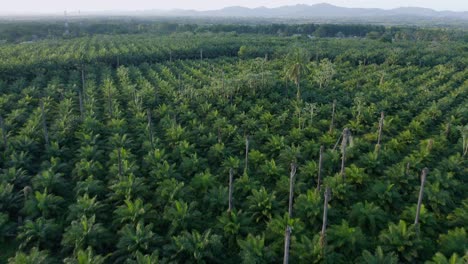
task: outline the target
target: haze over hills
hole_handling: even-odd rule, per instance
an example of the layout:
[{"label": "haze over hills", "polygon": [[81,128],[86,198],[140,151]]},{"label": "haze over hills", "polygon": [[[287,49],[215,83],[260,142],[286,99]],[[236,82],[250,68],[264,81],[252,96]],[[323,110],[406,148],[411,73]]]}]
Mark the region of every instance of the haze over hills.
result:
[{"label": "haze over hills", "polygon": [[[184,21],[189,22],[194,19],[199,20],[205,17],[209,23],[213,22],[222,23],[229,20],[233,23],[242,23],[242,21],[256,21],[260,23],[272,22],[273,21],[281,23],[298,21],[304,23],[364,23],[394,25],[426,25],[445,26],[449,25],[464,28],[468,28],[468,11],[437,11],[429,8],[413,7],[401,7],[393,9],[367,8],[352,8],[336,6],[331,4],[321,3],[322,4],[307,5],[303,4],[284,6],[272,8],[264,7],[250,8],[238,6],[227,7],[216,10],[202,11],[186,9],[158,10],[159,9],[141,10],[119,10],[97,11],[67,11],[68,19],[78,19],[88,17],[127,17],[160,18],[169,20],[185,18]],[[64,13],[10,15],[4,14],[0,11],[0,20],[7,19],[31,20],[45,18],[63,19]]]},{"label": "haze over hills", "polygon": [[436,11],[428,8],[412,7],[402,7],[388,10],[375,8],[353,8],[341,7],[325,3],[320,4],[310,5],[301,4],[290,6],[285,6],[274,8],[261,7],[255,8],[249,8],[238,6],[227,7],[222,9],[207,11],[185,10],[172,10],[168,11],[152,10],[138,12],[149,15],[152,14],[172,16],[201,16],[224,17],[257,17],[300,18],[322,17],[335,18],[342,17],[346,18],[383,17],[414,16],[429,18],[451,18],[468,20],[468,12],[442,11]]}]

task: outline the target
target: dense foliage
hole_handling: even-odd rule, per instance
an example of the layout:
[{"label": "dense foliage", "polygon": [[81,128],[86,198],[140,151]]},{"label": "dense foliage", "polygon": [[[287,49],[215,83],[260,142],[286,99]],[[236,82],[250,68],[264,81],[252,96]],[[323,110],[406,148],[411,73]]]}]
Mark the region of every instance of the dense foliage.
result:
[{"label": "dense foliage", "polygon": [[409,41],[384,42],[370,39],[310,39],[257,35],[183,33],[166,36],[150,35],[101,35],[65,40],[50,40],[24,45],[0,45],[0,262],[25,263],[279,263],[288,250],[290,263],[466,263],[468,259],[468,187],[467,183],[468,119],[468,47],[466,42],[445,40],[441,42]]},{"label": "dense foliage", "polygon": [[151,18],[131,17],[113,18],[73,17],[69,18],[65,17],[53,20],[45,20],[40,23],[34,20],[18,21],[0,20],[0,42],[15,43],[34,41],[45,39],[66,39],[104,34],[110,35],[117,34],[148,34],[167,35],[177,33],[189,33],[198,34],[210,32],[214,33],[261,34],[284,36],[301,35],[319,37],[365,37],[371,39],[379,39],[383,41],[400,40],[426,41],[457,40],[468,40],[465,25],[459,29],[449,28],[434,28],[434,25],[423,28],[412,26],[388,26],[368,24],[338,24],[331,22],[314,24],[297,21],[280,21],[272,24],[270,20],[240,19],[231,18],[231,23],[228,18],[217,19],[213,18],[198,19],[188,18]]}]

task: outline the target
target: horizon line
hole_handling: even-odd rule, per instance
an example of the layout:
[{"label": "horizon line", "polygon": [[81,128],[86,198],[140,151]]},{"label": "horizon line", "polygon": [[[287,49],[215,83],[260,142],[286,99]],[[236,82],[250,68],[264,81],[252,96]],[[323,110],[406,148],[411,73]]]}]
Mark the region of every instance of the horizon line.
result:
[{"label": "horizon line", "polygon": [[56,16],[61,15],[63,16],[65,11],[69,15],[77,16],[75,14],[88,13],[92,13],[96,14],[101,13],[131,13],[140,12],[157,11],[162,12],[187,11],[203,12],[218,11],[228,8],[233,8],[233,7],[250,9],[250,10],[263,8],[270,9],[298,6],[310,6],[308,7],[323,5],[327,5],[340,8],[359,9],[375,9],[387,11],[403,8],[415,8],[426,9],[438,12],[452,12],[459,13],[468,12],[468,10],[439,9],[411,5],[405,6],[400,6],[392,8],[370,7],[355,7],[343,6],[322,2],[323,3],[309,4],[303,4],[281,5],[269,7],[264,5],[253,7],[249,7],[238,5],[225,6],[217,9],[198,9],[190,8],[186,9],[182,8],[159,9],[155,8],[135,9],[80,9],[45,11],[30,11],[26,12],[18,11],[0,11],[0,16],[37,16],[54,15]]}]

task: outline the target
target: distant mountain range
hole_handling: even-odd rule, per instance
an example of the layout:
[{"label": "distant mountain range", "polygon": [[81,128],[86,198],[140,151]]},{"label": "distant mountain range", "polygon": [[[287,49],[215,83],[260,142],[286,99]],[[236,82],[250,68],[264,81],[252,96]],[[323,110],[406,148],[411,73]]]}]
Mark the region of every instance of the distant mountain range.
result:
[{"label": "distant mountain range", "polygon": [[[457,12],[453,11],[437,11],[429,8],[411,7],[402,7],[393,9],[365,8],[353,8],[341,7],[325,3],[310,5],[302,4],[272,8],[263,7],[253,8],[249,8],[238,6],[232,6],[217,10],[203,11],[181,9],[165,10],[120,10],[72,12],[68,12],[69,18],[85,17],[106,16],[124,17],[128,16],[135,17],[165,17],[169,19],[185,17],[189,21],[193,18],[195,19],[206,18],[210,21],[243,21],[247,20],[272,21],[294,21],[326,23],[331,22],[354,22],[358,23],[362,22],[382,24],[425,24],[442,25],[451,24],[458,25],[464,28],[468,26],[468,11]],[[63,13],[37,14],[18,14],[14,15],[2,14],[0,9],[0,20],[4,17],[16,17],[19,19],[32,18],[51,17],[59,18],[63,17]]]},{"label": "distant mountain range", "polygon": [[388,10],[375,8],[349,8],[336,6],[325,3],[320,4],[310,5],[301,4],[290,6],[285,6],[274,8],[261,7],[255,8],[249,8],[237,6],[227,7],[222,9],[207,11],[185,10],[180,9],[167,11],[155,10],[140,11],[139,14],[152,15],[179,16],[202,17],[249,17],[272,18],[352,18],[375,17],[406,17],[410,16],[424,18],[447,18],[468,20],[468,12],[438,11],[426,8],[412,7],[402,7]]}]

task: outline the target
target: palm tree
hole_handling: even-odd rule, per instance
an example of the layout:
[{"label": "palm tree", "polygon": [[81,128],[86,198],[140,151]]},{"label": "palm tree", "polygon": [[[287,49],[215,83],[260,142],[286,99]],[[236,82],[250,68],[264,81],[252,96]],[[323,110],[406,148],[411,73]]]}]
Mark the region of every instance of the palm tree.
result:
[{"label": "palm tree", "polygon": [[109,240],[109,235],[107,229],[100,223],[96,223],[96,219],[95,215],[88,217],[83,214],[80,219],[73,221],[69,227],[65,231],[63,235],[62,241],[62,245],[67,248],[73,248],[75,253],[79,250],[83,250],[89,246],[96,247],[100,247],[106,244]]},{"label": "palm tree", "polygon": [[453,253],[457,253],[463,255],[468,249],[468,236],[466,231],[463,227],[461,228],[457,228],[450,230],[449,229],[447,234],[441,234],[438,241],[439,243],[439,251],[445,255],[449,255]]},{"label": "palm tree", "polygon": [[144,254],[139,251],[132,255],[134,255],[135,260],[129,259],[127,259],[126,263],[133,264],[158,264],[159,262],[159,252],[156,250],[149,254]]},{"label": "palm tree", "polygon": [[352,206],[351,211],[349,215],[351,224],[353,224],[359,227],[363,230],[369,230],[371,234],[375,234],[382,226],[386,218],[385,212],[379,207],[374,204],[375,203],[365,201],[364,203],[360,202],[357,203]]},{"label": "palm tree", "polygon": [[141,221],[145,222],[144,221],[152,217],[156,213],[152,208],[151,210],[152,204],[144,204],[143,200],[139,198],[133,201],[127,198],[124,202],[125,204],[118,207],[114,212],[116,216],[114,221],[119,224],[130,223],[135,224]]},{"label": "palm tree", "polygon": [[459,257],[457,253],[453,253],[448,259],[446,256],[439,252],[437,252],[434,256],[432,260],[433,261],[428,261],[424,263],[429,264],[466,264],[468,260],[468,253],[466,253],[464,257]]},{"label": "palm tree", "polygon": [[164,210],[163,218],[171,223],[167,234],[173,234],[178,231],[190,229],[190,227],[194,224],[193,220],[197,218],[201,214],[196,210],[194,209],[195,205],[193,202],[189,204],[181,200],[174,200],[170,206],[168,205]]},{"label": "palm tree", "polygon": [[418,250],[420,246],[415,230],[414,226],[408,227],[406,221],[400,220],[398,224],[390,223],[387,230],[382,231],[379,236],[379,241],[382,246],[383,252],[396,252],[398,255],[400,260],[403,260],[409,262],[413,262],[418,255]]},{"label": "palm tree", "polygon": [[128,224],[123,227],[119,232],[120,237],[116,247],[118,248],[117,253],[120,255],[126,255],[126,256],[135,254],[137,252],[149,252],[153,245],[157,239],[157,237],[152,230],[154,225],[150,224],[146,225],[141,221],[136,224]]},{"label": "palm tree", "polygon": [[84,215],[88,217],[92,217],[94,215],[98,215],[103,212],[104,206],[101,202],[97,200],[97,196],[91,197],[90,197],[88,193],[85,193],[84,195],[77,197],[77,202],[69,206],[69,211],[67,219],[71,221],[71,220],[75,220],[80,218],[80,217]]},{"label": "palm tree", "polygon": [[320,89],[327,86],[332,79],[336,72],[335,67],[335,66],[329,59],[325,58],[326,59],[322,59],[316,68],[313,75],[314,80],[319,84]]},{"label": "palm tree", "polygon": [[48,193],[47,189],[44,189],[44,192],[38,192],[37,190],[31,198],[25,197],[25,205],[23,210],[26,214],[30,216],[34,216],[41,215],[46,218],[54,216],[59,215],[61,211],[61,207],[65,201],[62,197],[52,194]]},{"label": "palm tree", "polygon": [[360,263],[373,264],[397,264],[398,262],[398,258],[393,251],[388,254],[385,254],[380,246],[375,250],[375,255],[370,252],[366,250],[363,251],[362,256],[360,259]]},{"label": "palm tree", "polygon": [[271,219],[272,215],[271,215],[273,207],[273,203],[275,200],[275,194],[274,192],[270,194],[266,191],[265,187],[261,187],[259,190],[253,189],[251,195],[247,197],[247,202],[249,211],[252,215],[257,223],[262,222],[266,222]]},{"label": "palm tree", "polygon": [[95,255],[91,247],[89,247],[85,250],[79,250],[77,251],[75,256],[66,258],[64,259],[64,263],[67,264],[103,264],[107,258],[100,255]]},{"label": "palm tree", "polygon": [[313,189],[309,189],[306,193],[300,194],[295,201],[294,207],[297,213],[297,217],[304,220],[307,225],[308,223],[308,227],[313,228],[320,224],[322,219],[321,217],[322,209],[322,201],[320,193]]},{"label": "palm tree", "polygon": [[173,237],[174,248],[176,249],[176,253],[174,258],[180,260],[187,260],[191,261],[198,263],[212,262],[217,259],[217,254],[222,253],[220,252],[221,246],[221,237],[217,235],[211,233],[210,228],[202,234],[195,230],[191,232],[184,231],[181,235]]},{"label": "palm tree", "polygon": [[254,236],[249,233],[245,240],[238,240],[238,243],[241,250],[240,252],[240,256],[244,263],[253,263],[257,264],[270,263],[272,260],[272,252],[265,245],[265,238],[262,236]]},{"label": "palm tree", "polygon": [[308,52],[305,48],[300,47],[296,47],[287,55],[286,59],[288,62],[285,69],[286,78],[293,81],[295,84],[297,89],[296,96],[297,101],[299,102],[301,98],[300,89],[300,84],[302,76],[306,75],[309,71],[307,65],[310,60],[310,56]]},{"label": "palm tree", "polygon": [[51,243],[52,241],[56,239],[60,232],[60,228],[55,222],[55,220],[48,220],[42,217],[40,217],[35,220],[26,220],[24,224],[20,229],[20,231],[18,234],[18,238],[21,242],[19,248],[21,249],[25,248],[30,245],[33,245],[38,248],[47,243]]},{"label": "palm tree", "polygon": [[33,247],[28,254],[24,253],[25,252],[18,251],[14,257],[8,259],[8,263],[11,264],[43,264],[50,263],[50,260],[47,251],[40,251],[37,247]]},{"label": "palm tree", "polygon": [[346,220],[342,220],[342,223],[339,225],[335,225],[331,226],[327,232],[327,246],[331,248],[331,250],[335,252],[339,252],[347,256],[351,256],[356,254],[360,248],[364,245],[365,241],[365,237],[359,227],[350,227]]}]

